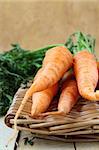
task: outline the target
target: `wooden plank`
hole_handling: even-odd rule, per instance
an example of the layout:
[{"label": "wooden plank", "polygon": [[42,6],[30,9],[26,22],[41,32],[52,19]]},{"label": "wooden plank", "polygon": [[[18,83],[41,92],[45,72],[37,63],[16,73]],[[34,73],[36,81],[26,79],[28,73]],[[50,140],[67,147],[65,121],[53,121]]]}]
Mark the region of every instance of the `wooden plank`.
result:
[{"label": "wooden plank", "polygon": [[88,143],[90,142],[84,143],[86,142],[80,142],[82,143],[78,143],[74,144],[76,145],[76,150],[99,150],[99,142],[92,142]]},{"label": "wooden plank", "polygon": [[7,149],[6,146],[7,143],[9,138],[13,135],[14,131],[14,130],[7,127],[4,123],[4,118],[2,118],[4,117],[0,118],[0,150],[12,150],[14,148],[15,140],[16,142],[17,132],[14,138],[13,137],[13,141],[12,139],[10,143],[9,142]]},{"label": "wooden plank", "polygon": [[21,134],[21,135],[18,148],[16,149],[19,150],[25,150],[23,149],[30,150],[34,150],[32,149],[39,150],[56,150],[54,149],[61,150],[59,149],[64,150],[74,150],[74,146],[73,143],[67,143],[56,141],[47,140],[41,139],[34,139],[34,144],[32,146],[28,144],[26,145],[24,145],[24,138],[27,137],[30,139],[33,135],[29,132],[22,131]]}]

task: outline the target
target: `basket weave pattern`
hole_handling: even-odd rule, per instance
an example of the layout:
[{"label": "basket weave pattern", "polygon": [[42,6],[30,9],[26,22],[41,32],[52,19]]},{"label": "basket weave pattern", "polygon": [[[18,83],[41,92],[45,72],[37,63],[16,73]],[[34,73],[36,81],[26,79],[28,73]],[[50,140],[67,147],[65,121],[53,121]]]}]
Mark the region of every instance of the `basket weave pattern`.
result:
[{"label": "basket weave pattern", "polygon": [[[99,141],[99,102],[94,102],[85,100],[81,98],[80,98],[76,105],[74,106],[72,110],[69,114],[65,116],[57,115],[51,115],[41,118],[37,118],[35,119],[31,118],[31,112],[30,114],[32,104],[32,100],[30,98],[27,102],[22,112],[21,113],[20,118],[17,119],[17,127],[19,130],[23,130],[32,132],[33,133],[37,136],[42,137],[49,139],[67,141],[86,141],[86,139],[90,141]],[[30,85],[30,84],[26,87],[20,87],[16,94],[15,94],[12,105],[11,105],[9,110],[5,118],[5,122],[8,127],[12,127],[13,129],[14,118],[15,114],[18,109],[25,94]],[[56,110],[57,106],[57,101],[55,97],[48,110],[49,111]]]}]

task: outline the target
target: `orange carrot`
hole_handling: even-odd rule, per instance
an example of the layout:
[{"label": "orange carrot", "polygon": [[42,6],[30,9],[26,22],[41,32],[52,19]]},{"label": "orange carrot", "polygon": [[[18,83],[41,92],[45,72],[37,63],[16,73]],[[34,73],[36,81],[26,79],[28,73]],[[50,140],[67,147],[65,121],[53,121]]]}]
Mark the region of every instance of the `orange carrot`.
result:
[{"label": "orange carrot", "polygon": [[73,106],[74,106],[77,101],[79,97],[79,94],[76,81],[73,79],[68,79],[70,80],[66,80],[63,85],[61,94],[59,99],[58,106],[58,111],[42,113],[41,116],[52,115],[60,114],[64,115],[68,114],[71,110]]},{"label": "orange carrot", "polygon": [[[98,82],[97,85],[96,90],[99,90],[99,78],[98,78]],[[98,72],[98,77],[99,77],[99,62],[97,62]]]},{"label": "orange carrot", "polygon": [[34,81],[40,76],[42,71],[43,71],[43,68],[40,68],[37,72],[35,76],[33,81]]},{"label": "orange carrot", "polygon": [[93,100],[97,101],[96,100],[98,101],[99,99],[99,91],[94,92],[95,89],[97,85],[98,81],[98,72],[97,65],[94,55],[86,50],[83,50],[79,52],[74,56],[74,70],[78,86],[78,88],[80,95],[86,99],[94,101]]},{"label": "orange carrot", "polygon": [[79,96],[79,94],[76,81],[71,79],[71,80],[66,81],[63,86],[62,92],[60,96],[58,107],[59,112],[63,112],[65,114],[69,113],[70,111],[77,101]]},{"label": "orange carrot", "polygon": [[47,51],[43,62],[43,67],[42,65],[43,70],[40,77],[34,82],[33,87],[32,85],[31,90],[32,88],[36,90],[36,91],[40,91],[45,89],[53,85],[58,82],[63,75],[72,65],[73,60],[72,55],[65,47],[57,47],[53,48]]},{"label": "orange carrot", "polygon": [[[81,32],[75,32],[77,33],[73,33],[69,38],[69,39],[66,44],[69,49],[74,55],[74,70],[77,82],[79,92],[82,97],[88,100],[97,101],[99,101],[99,93],[98,89],[95,93],[95,91],[98,81],[98,69],[96,59],[95,52],[94,47],[95,49],[95,40],[92,36],[88,34],[88,35]],[[72,46],[69,46],[70,45]]]},{"label": "orange carrot", "polygon": [[53,98],[56,94],[58,90],[58,85],[56,82],[56,84],[49,88],[43,91],[34,93],[32,97],[32,103],[33,101],[31,113],[32,117],[36,117],[37,116],[41,113],[45,112],[48,108]]},{"label": "orange carrot", "polygon": [[[33,101],[32,106],[31,113],[32,117],[36,117],[37,116],[41,113],[46,111],[50,104],[53,98],[56,94],[58,90],[58,83],[57,83],[51,87],[48,88],[48,89],[38,92],[37,92],[32,95],[32,103]],[[34,79],[34,81],[38,78],[43,70],[43,68],[40,68],[37,73]]]},{"label": "orange carrot", "polygon": [[[44,62],[42,67],[43,69],[41,70],[43,70],[40,75],[34,82],[30,88],[27,92],[27,95],[31,96],[34,92],[36,92],[44,90],[58,82],[65,72],[72,66],[73,58],[71,53],[64,47],[57,47],[53,48],[47,51],[43,62]],[[48,58],[48,62],[46,61]]]},{"label": "orange carrot", "polygon": [[16,121],[20,114],[25,104],[29,97],[30,98],[34,92],[38,92],[46,89],[52,86],[58,82],[66,71],[71,67],[73,62],[73,58],[71,52],[66,48],[62,46],[58,47],[56,47],[51,49],[47,51],[45,56],[44,61],[42,68],[43,68],[40,74],[40,76],[38,76],[26,93],[18,110],[15,116],[14,121],[14,126],[15,124],[14,128],[16,129],[17,125]]}]

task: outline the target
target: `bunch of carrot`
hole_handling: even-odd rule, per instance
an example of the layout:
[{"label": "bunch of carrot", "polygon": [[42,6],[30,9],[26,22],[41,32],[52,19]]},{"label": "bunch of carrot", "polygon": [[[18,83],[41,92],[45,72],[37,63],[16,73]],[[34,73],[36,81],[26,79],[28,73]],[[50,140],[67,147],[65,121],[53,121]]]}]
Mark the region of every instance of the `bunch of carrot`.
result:
[{"label": "bunch of carrot", "polygon": [[[45,116],[43,115],[56,114],[60,114],[65,115],[70,112],[70,111],[77,101],[79,97],[80,96],[81,96],[87,100],[95,101],[99,101],[99,90],[95,91],[96,87],[98,83],[98,67],[96,57],[95,57],[93,52],[93,48],[89,46],[89,42],[92,41],[91,37],[83,35],[83,34],[79,32],[75,34],[73,34],[73,38],[77,36],[77,40],[76,46],[73,42],[72,37],[71,35],[69,44],[67,41],[66,46],[60,46],[52,48],[47,51],[42,64],[42,68],[38,71],[31,86],[27,91],[17,112],[14,121],[15,129],[16,127],[16,121],[20,114],[27,100],[31,97],[32,97],[32,102],[33,102],[31,110],[31,115],[32,117],[36,117],[40,115]],[[59,86],[60,88],[60,95],[58,103],[58,110],[55,112],[46,112],[54,96],[56,96],[59,90]],[[74,47],[73,46],[72,49],[68,46],[71,42]],[[59,85],[61,80],[61,88]],[[67,71],[71,69],[72,67],[72,71]],[[92,45],[90,46],[93,46],[93,42]],[[83,38],[80,37],[83,36]]]}]

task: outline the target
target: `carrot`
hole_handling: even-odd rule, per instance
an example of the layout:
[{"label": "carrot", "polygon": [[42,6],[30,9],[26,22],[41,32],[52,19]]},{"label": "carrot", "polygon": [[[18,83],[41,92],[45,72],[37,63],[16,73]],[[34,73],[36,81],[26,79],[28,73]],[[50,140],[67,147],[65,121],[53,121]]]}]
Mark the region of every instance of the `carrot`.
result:
[{"label": "carrot", "polygon": [[77,82],[80,95],[86,99],[91,100],[99,100],[99,96],[97,90],[95,93],[94,91],[97,85],[98,81],[98,72],[96,60],[95,61],[94,55],[93,55],[87,51],[85,50],[82,51],[75,55],[74,60],[74,70]]},{"label": "carrot", "polygon": [[63,112],[65,114],[69,113],[70,111],[77,101],[79,96],[79,94],[76,81],[72,79],[71,80],[65,81],[65,82],[62,88],[62,92],[60,96],[58,107],[59,112]]},{"label": "carrot", "polygon": [[[55,84],[55,85],[43,91],[34,93],[32,97],[33,104],[32,105],[32,109],[31,111],[32,117],[35,117],[42,113],[46,111],[50,104],[53,98],[53,96],[55,96],[58,90],[58,84]],[[62,78],[62,82],[63,82],[67,79],[72,78],[70,77],[74,75],[73,74],[72,70],[70,70],[66,72]],[[34,80],[36,80],[38,76],[39,76],[43,69],[44,68],[42,68],[38,70],[38,72],[35,77]]]},{"label": "carrot", "polygon": [[74,43],[74,49],[72,48],[74,56],[74,71],[77,82],[79,92],[82,97],[88,100],[97,101],[99,101],[99,93],[98,89],[95,93],[95,89],[97,85],[98,81],[98,72],[97,63],[94,54],[94,42],[91,36],[83,34],[78,32],[79,33],[74,34],[73,37],[78,39],[74,41],[77,41],[75,45]]},{"label": "carrot", "polygon": [[[58,90],[58,83],[57,83],[51,87],[48,88],[48,89],[38,92],[37,92],[32,95],[32,103],[33,101],[32,106],[31,113],[32,117],[36,117],[37,116],[41,113],[46,111],[50,104],[53,98],[56,94]],[[34,79],[34,81],[38,78],[43,70],[43,68],[40,68],[37,73]]]},{"label": "carrot", "polygon": [[37,92],[33,94],[32,99],[33,104],[32,105],[31,113],[32,117],[36,117],[37,116],[41,113],[45,112],[49,106],[53,98],[56,94],[58,90],[58,85],[56,82],[56,84],[49,88],[43,91]]},{"label": "carrot", "polygon": [[52,86],[57,83],[66,71],[71,67],[73,62],[73,58],[71,52],[66,48],[62,46],[58,46],[60,47],[56,47],[51,49],[47,51],[45,56],[43,66],[42,64],[43,71],[41,71],[40,76],[38,76],[26,93],[17,112],[14,119],[14,127],[16,131],[17,127],[16,129],[17,125],[17,119],[19,116],[21,112],[24,107],[25,104],[29,97],[30,98],[34,92],[38,92],[46,89]]},{"label": "carrot", "polygon": [[[34,82],[28,91],[27,90],[28,95],[32,95],[35,92],[41,91],[46,89],[46,88],[50,87],[59,81],[60,79],[67,70],[72,66],[73,60],[72,54],[64,47],[57,47],[53,48],[47,51],[43,62],[44,62],[42,68],[43,71],[42,71],[40,75]],[[48,59],[48,64],[46,60]]]},{"label": "carrot", "polygon": [[[98,77],[98,82],[97,85],[96,90],[99,90],[99,79]],[[99,61],[97,63],[98,71],[98,75],[99,77]]]},{"label": "carrot", "polygon": [[43,71],[43,68],[40,68],[37,72],[35,76],[33,81],[34,81],[40,76],[42,71]]},{"label": "carrot", "polygon": [[66,80],[63,85],[62,88],[62,92],[61,92],[58,104],[58,111],[42,113],[41,116],[52,115],[61,114],[59,115],[64,115],[68,114],[71,110],[73,106],[74,106],[77,101],[79,97],[79,94],[76,81],[77,80],[71,79],[67,80]]}]

